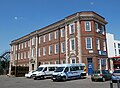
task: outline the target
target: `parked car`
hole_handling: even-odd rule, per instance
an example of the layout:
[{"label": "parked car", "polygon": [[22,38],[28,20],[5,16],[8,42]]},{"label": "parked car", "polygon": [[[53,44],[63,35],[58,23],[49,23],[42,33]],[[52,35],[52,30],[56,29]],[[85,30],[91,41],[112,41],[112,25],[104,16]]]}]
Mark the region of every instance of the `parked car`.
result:
[{"label": "parked car", "polygon": [[29,72],[25,74],[26,79],[27,78],[31,78],[34,72],[35,71],[29,71]]},{"label": "parked car", "polygon": [[117,82],[118,79],[120,83],[120,69],[116,69],[116,71],[115,69],[112,75],[112,82]]},{"label": "parked car", "polygon": [[107,70],[94,70],[91,76],[91,80],[94,81],[100,81],[100,80],[104,82],[104,81],[109,80],[111,80],[111,76],[112,76],[110,72]]}]

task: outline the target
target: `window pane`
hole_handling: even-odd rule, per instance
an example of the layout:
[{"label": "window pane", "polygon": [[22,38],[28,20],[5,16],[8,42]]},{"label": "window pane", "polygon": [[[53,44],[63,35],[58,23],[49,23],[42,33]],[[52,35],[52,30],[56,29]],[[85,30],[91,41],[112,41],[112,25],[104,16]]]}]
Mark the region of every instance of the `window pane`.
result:
[{"label": "window pane", "polygon": [[120,48],[120,43],[118,43],[118,48]]},{"label": "window pane", "polygon": [[92,49],[92,38],[86,38],[86,49]]},{"label": "window pane", "polygon": [[69,25],[69,33],[72,34],[73,34],[75,29],[74,30],[75,26],[74,28],[74,24],[75,23]]},{"label": "window pane", "polygon": [[88,21],[85,22],[85,28],[86,26],[85,30],[87,31],[91,31],[90,24],[90,22]]}]

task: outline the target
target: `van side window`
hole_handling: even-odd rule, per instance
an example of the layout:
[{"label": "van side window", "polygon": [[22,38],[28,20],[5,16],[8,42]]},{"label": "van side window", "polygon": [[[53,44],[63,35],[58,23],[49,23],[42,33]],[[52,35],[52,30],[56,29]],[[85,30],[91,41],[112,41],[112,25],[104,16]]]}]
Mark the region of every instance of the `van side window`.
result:
[{"label": "van side window", "polygon": [[76,68],[74,67],[70,67],[70,71],[76,71]]},{"label": "van side window", "polygon": [[69,68],[67,66],[64,71],[64,72],[68,72],[69,70]]},{"label": "van side window", "polygon": [[84,70],[84,67],[86,66],[80,66],[80,69],[83,70]]},{"label": "van side window", "polygon": [[46,71],[47,71],[47,67],[46,66],[44,70],[43,71],[43,72]]},{"label": "van side window", "polygon": [[54,71],[55,69],[55,67],[49,67],[49,71]]},{"label": "van side window", "polygon": [[76,71],[77,70],[80,70],[79,66],[75,66]]}]

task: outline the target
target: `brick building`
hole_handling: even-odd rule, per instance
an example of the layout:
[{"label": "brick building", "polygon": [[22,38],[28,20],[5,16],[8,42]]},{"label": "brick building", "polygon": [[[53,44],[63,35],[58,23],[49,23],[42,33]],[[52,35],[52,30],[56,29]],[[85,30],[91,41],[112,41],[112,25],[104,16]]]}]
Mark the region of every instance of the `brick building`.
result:
[{"label": "brick building", "polygon": [[69,16],[68,16],[61,20],[50,25],[35,31],[18,39],[12,41],[10,45],[11,45],[11,65],[16,66],[29,66],[29,70],[33,70],[37,68],[40,64],[53,64],[74,63],[80,63],[82,62],[86,64],[87,68],[88,74],[91,74],[91,71],[94,69],[108,69],[107,60],[107,56],[106,37],[106,30],[105,26],[107,23],[104,18],[95,12],[91,11],[85,11],[81,12],[78,12]]}]

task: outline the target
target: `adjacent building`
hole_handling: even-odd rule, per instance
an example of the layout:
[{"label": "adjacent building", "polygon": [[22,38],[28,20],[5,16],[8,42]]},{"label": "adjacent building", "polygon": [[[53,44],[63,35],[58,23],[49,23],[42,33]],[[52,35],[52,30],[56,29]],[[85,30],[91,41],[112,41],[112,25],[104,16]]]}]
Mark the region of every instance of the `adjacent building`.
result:
[{"label": "adjacent building", "polygon": [[110,61],[109,65],[110,63],[110,69],[113,70],[118,67],[120,68],[120,40],[115,40],[114,35],[114,34],[107,33],[106,35],[107,41],[108,57]]},{"label": "adjacent building", "polygon": [[107,49],[106,38],[106,30],[105,25],[108,23],[104,20],[106,19],[95,12],[91,11],[81,11],[83,12],[78,12],[69,16],[68,16],[61,20],[45,27],[35,31],[18,39],[11,41],[11,65],[16,66],[29,66],[29,70],[34,70],[41,64],[55,64],[74,63],[85,63],[87,67],[88,76],[89,75],[90,75],[93,69],[108,69]]}]

